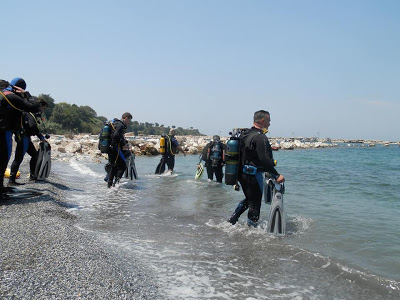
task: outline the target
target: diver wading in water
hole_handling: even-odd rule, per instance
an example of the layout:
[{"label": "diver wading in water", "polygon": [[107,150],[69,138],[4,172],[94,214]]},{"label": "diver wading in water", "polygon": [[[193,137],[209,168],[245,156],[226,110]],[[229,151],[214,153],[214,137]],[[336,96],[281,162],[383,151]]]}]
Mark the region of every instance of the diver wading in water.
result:
[{"label": "diver wading in water", "polygon": [[214,135],[213,140],[208,143],[204,148],[202,152],[201,160],[205,161],[206,170],[207,170],[208,179],[213,181],[213,176],[215,173],[216,181],[222,184],[223,174],[223,168],[225,157],[226,145],[221,142],[219,135]]},{"label": "diver wading in water", "polygon": [[174,168],[175,162],[175,156],[179,151],[183,153],[184,156],[186,156],[185,152],[179,144],[174,135],[176,130],[170,129],[169,135],[163,135],[160,139],[160,152],[162,156],[160,161],[155,170],[155,174],[160,174],[164,173],[165,169],[166,164],[169,172],[172,173]]},{"label": "diver wading in water", "polygon": [[106,175],[107,183],[107,187],[109,188],[119,182],[125,171],[127,167],[126,159],[123,151],[126,146],[126,142],[125,135],[127,127],[131,121],[133,117],[128,111],[122,115],[122,120],[116,119],[109,122],[105,122],[105,125],[102,130],[99,137],[99,150],[103,153],[108,153],[108,168],[106,168],[107,176]]},{"label": "diver wading in water", "polygon": [[[266,134],[270,125],[270,115],[268,111],[261,110],[254,113],[254,123],[252,128],[248,129],[242,130],[238,138],[232,140],[232,145],[239,145],[239,152],[237,170],[237,179],[227,175],[229,171],[226,168],[226,184],[234,185],[238,181],[242,187],[245,199],[241,201],[228,221],[232,224],[236,223],[242,213],[249,209],[247,221],[248,225],[256,227],[258,223],[260,212],[262,196],[263,192],[264,172],[267,172],[276,178],[276,183],[283,183],[285,180],[284,176],[279,174],[275,168],[275,163],[273,158],[272,151],[269,141]],[[230,141],[228,141],[227,154],[230,152]],[[229,162],[227,160],[227,167]]]}]

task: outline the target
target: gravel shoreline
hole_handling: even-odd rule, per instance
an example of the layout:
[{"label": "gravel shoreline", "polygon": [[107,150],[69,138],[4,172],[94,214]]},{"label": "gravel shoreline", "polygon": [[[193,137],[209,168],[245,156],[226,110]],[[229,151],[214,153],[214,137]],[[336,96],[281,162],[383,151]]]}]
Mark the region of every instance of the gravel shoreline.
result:
[{"label": "gravel shoreline", "polygon": [[[18,181],[27,183],[22,188],[35,188],[44,191],[44,195],[28,199],[0,201],[0,299],[162,299],[154,279],[140,263],[124,257],[123,253],[113,250],[112,246],[106,245],[97,239],[93,234],[78,229],[75,225],[79,218],[66,210],[73,205],[67,203],[63,192],[69,188],[55,174],[51,173],[48,182],[29,183],[26,178]],[[27,158],[21,166],[21,174],[28,174],[27,167]]]}]

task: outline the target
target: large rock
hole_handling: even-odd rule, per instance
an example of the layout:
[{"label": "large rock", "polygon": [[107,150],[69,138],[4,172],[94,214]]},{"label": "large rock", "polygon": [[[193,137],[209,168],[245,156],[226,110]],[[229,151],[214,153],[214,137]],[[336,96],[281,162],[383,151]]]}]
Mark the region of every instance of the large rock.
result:
[{"label": "large rock", "polygon": [[80,143],[78,142],[73,142],[69,144],[65,147],[66,152],[73,153],[82,153],[82,147]]},{"label": "large rock", "polygon": [[188,148],[187,146],[188,154],[197,154],[199,153],[198,148],[193,146],[189,146]]}]

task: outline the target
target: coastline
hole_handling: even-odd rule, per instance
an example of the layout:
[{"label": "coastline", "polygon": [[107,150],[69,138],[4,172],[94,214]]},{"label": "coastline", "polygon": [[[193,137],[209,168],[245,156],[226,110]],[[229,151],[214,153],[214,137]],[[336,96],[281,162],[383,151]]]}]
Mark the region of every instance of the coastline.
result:
[{"label": "coastline", "polygon": [[[107,157],[107,155],[101,153],[98,149],[98,135],[78,134],[80,135],[54,135],[48,140],[52,149],[52,158],[57,159],[64,160],[76,155],[87,155],[92,157],[96,160]],[[400,142],[375,141],[369,140],[336,140],[308,138],[294,138],[270,137],[269,139],[273,150],[314,149],[336,147],[352,147],[356,146],[365,147],[373,147],[377,145],[388,146],[400,146]],[[160,154],[159,136],[135,136],[128,134],[125,136],[130,143],[136,156],[156,156]],[[208,142],[212,140],[212,136],[175,136],[187,155],[188,154],[199,155]],[[31,140],[38,146],[38,139],[34,136]],[[221,141],[226,143],[229,137],[221,137]]]},{"label": "coastline", "polygon": [[[121,252],[113,251],[112,247],[101,242],[91,233],[79,229],[76,225],[79,218],[66,210],[73,207],[64,196],[63,191],[70,189],[56,174],[52,174],[48,181],[33,183],[26,183],[22,188],[34,188],[42,190],[44,194],[38,197],[16,200],[7,200],[0,203],[0,298],[5,299],[133,299],[160,299],[157,287],[145,269],[140,266],[140,262],[125,259]],[[21,170],[25,175],[28,170],[26,162],[21,165]]]}]

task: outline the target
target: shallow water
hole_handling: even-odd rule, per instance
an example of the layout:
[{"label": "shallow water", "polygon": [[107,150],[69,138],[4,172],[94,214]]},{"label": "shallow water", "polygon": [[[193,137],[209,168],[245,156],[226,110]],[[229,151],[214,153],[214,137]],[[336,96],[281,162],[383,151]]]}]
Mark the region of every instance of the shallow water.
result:
[{"label": "shallow water", "polygon": [[135,181],[124,180],[117,188],[107,189],[104,180],[104,164],[96,164],[89,160],[53,163],[53,172],[62,175],[71,188],[67,195],[70,202],[78,204],[78,208],[71,211],[81,216],[79,227],[96,233],[106,242],[117,246],[126,254],[140,259],[153,272],[168,299],[397,299],[400,295],[400,238],[398,232],[400,224],[400,147],[378,147],[373,148],[347,147],[273,152],[278,162],[278,169],[287,179],[284,200],[288,219],[287,228],[288,235],[284,238],[275,238],[265,232],[269,206],[263,203],[260,228],[248,228],[243,215],[237,225],[231,226],[226,220],[242,198],[242,192],[235,192],[232,187],[207,181],[204,173],[203,180],[194,180],[198,156],[177,156],[174,176],[158,176],[153,174],[160,157],[137,157],[136,161],[139,179]]}]

